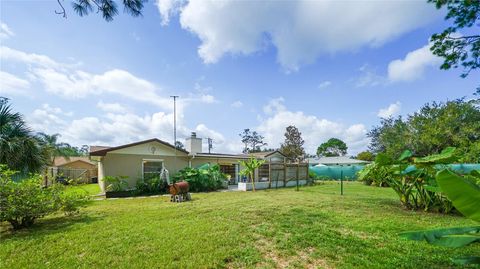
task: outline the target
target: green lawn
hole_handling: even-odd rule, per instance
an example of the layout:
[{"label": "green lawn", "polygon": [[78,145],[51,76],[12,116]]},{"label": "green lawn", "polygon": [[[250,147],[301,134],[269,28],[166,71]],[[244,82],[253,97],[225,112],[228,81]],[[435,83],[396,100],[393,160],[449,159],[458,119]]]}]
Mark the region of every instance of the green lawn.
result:
[{"label": "green lawn", "polygon": [[460,216],[447,216],[429,213],[407,211],[402,208],[394,192],[390,189],[369,187],[354,183],[346,184],[344,197],[339,196],[339,186],[336,182],[323,185],[302,188],[298,193],[294,188],[253,192],[224,192],[193,194],[193,201],[180,204],[169,203],[169,197],[158,197],[94,201],[76,217],[57,216],[41,220],[31,229],[14,233],[7,231],[5,222],[1,227],[0,252],[0,267],[7,268],[201,268],[253,268],[451,268],[449,257],[480,254],[480,245],[459,249],[452,249],[432,246],[422,242],[408,241],[398,237],[397,233],[407,230],[475,224]]},{"label": "green lawn", "polygon": [[72,192],[85,193],[90,196],[94,195],[98,195],[101,192],[100,187],[97,183],[93,183],[91,184],[83,184],[75,185],[71,186],[69,185],[66,187],[68,192]]}]

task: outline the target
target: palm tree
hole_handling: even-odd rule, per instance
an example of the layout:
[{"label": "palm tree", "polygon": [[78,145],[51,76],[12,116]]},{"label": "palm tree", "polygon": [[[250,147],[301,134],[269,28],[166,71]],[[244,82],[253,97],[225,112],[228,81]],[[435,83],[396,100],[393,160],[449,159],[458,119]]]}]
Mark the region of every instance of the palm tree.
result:
[{"label": "palm tree", "polygon": [[36,138],[35,138],[30,129],[26,124],[21,114],[17,112],[13,112],[11,107],[8,103],[8,99],[0,97],[0,163],[7,165],[10,169],[19,171],[23,173],[38,172],[45,163],[45,160],[41,153],[41,149]]},{"label": "palm tree", "polygon": [[72,147],[68,143],[58,142],[58,138],[60,137],[60,134],[49,135],[41,132],[37,134],[37,139],[38,139],[42,149],[42,154],[44,158],[47,162],[46,162],[44,178],[45,180],[45,185],[49,184],[48,183],[48,166],[53,166],[55,162],[55,157],[63,157],[69,161],[69,149]]}]

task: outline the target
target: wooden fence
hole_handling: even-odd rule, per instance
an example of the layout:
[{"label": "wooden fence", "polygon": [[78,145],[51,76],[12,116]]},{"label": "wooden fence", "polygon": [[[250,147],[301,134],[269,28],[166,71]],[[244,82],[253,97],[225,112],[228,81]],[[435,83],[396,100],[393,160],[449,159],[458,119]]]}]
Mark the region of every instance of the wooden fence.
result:
[{"label": "wooden fence", "polygon": [[308,163],[294,163],[276,162],[272,162],[267,164],[269,168],[269,174],[270,188],[280,186],[287,186],[288,182],[300,180],[308,180]]},{"label": "wooden fence", "polygon": [[78,184],[79,183],[92,183],[92,178],[97,177],[97,170],[95,169],[83,169],[79,168],[57,167],[51,167],[50,170],[51,174],[53,178],[62,177],[66,179],[72,180],[76,180]]}]

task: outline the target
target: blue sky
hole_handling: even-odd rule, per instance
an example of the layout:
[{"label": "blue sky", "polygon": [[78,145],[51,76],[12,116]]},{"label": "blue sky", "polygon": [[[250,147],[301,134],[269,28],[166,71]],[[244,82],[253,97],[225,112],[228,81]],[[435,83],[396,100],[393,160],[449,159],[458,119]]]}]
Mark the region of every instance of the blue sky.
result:
[{"label": "blue sky", "polygon": [[0,95],[10,98],[14,108],[22,113],[35,131],[61,134],[64,141],[76,145],[115,145],[156,137],[172,142],[172,109],[170,95],[180,95],[178,119],[180,142],[194,130],[202,137],[213,137],[215,152],[237,152],[242,150],[238,135],[244,128],[256,129],[265,137],[269,147],[278,147],[286,127],[291,124],[296,125],[303,134],[308,152],[314,153],[316,146],[331,137],[338,137],[346,141],[351,155],[364,150],[368,144],[367,131],[383,117],[409,114],[417,110],[426,102],[447,100],[472,95],[480,79],[473,74],[465,79],[459,77],[461,70],[442,71],[438,68],[441,61],[428,51],[428,37],[445,28],[444,13],[421,1],[345,2],[287,2],[178,1],[164,0],[147,2],[143,18],[134,18],[122,13],[111,22],[105,22],[95,13],[85,17],[77,17],[66,0],[67,20],[53,13],[59,9],[55,1],[1,1]]}]

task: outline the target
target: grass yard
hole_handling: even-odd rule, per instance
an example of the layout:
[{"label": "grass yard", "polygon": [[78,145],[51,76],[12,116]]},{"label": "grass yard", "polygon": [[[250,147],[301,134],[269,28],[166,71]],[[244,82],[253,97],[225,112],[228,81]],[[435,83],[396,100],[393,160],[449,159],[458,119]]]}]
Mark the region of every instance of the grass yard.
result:
[{"label": "grass yard", "polygon": [[90,196],[94,195],[98,195],[101,192],[100,187],[97,183],[93,183],[91,184],[86,184],[72,185],[74,186],[67,185],[66,187],[68,192],[72,192],[85,193]]},{"label": "grass yard", "polygon": [[324,185],[303,188],[297,193],[294,188],[253,192],[224,192],[193,194],[193,201],[180,204],[170,203],[168,197],[125,199],[95,201],[75,217],[57,216],[41,220],[31,229],[13,233],[7,230],[6,222],[1,225],[0,254],[0,267],[7,268],[228,268],[439,268],[452,268],[449,257],[471,255],[480,253],[479,244],[460,249],[436,247],[423,242],[408,241],[396,236],[401,231],[474,224],[474,222],[458,216],[446,216],[428,213],[407,211],[402,208],[394,192],[389,189],[364,186],[357,183],[347,183],[345,189],[345,196],[340,197],[338,183],[328,183]]}]

